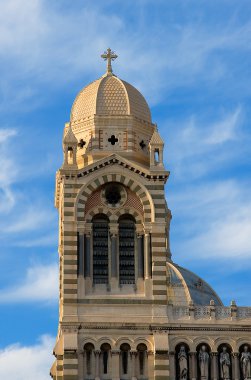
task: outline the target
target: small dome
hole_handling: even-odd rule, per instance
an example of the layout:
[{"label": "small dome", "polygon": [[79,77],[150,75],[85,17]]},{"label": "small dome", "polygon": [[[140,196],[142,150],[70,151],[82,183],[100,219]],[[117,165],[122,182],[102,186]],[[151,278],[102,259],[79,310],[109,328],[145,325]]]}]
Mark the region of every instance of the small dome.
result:
[{"label": "small dome", "polygon": [[82,89],[77,96],[73,104],[71,112],[71,122],[76,122],[94,115],[103,116],[117,116],[130,115],[151,123],[151,115],[150,110],[146,101],[139,91],[135,87],[113,75],[106,74]]},{"label": "small dome", "polygon": [[174,305],[178,305],[183,306],[188,305],[191,301],[195,305],[208,306],[213,299],[216,306],[222,306],[223,304],[219,297],[213,289],[202,279],[198,276],[192,272],[173,263],[167,262],[168,288],[168,295],[170,300]]}]

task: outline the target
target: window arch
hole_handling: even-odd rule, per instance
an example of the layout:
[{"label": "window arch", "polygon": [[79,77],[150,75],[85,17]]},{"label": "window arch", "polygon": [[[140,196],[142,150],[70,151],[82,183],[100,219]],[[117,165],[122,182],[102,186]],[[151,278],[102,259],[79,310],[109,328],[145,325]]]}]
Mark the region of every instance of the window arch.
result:
[{"label": "window arch", "polygon": [[85,361],[86,375],[88,376],[92,375],[93,369],[93,355],[94,345],[91,343],[86,343],[84,346]]},{"label": "window arch", "polygon": [[102,371],[103,375],[107,375],[109,372],[109,359],[111,347],[109,343],[103,343],[100,348],[101,348],[102,366]]},{"label": "window arch", "polygon": [[135,219],[131,215],[125,214],[119,218],[119,280],[120,284],[135,284]]},{"label": "window arch", "polygon": [[138,372],[140,377],[146,377],[143,375],[147,374],[145,372],[147,356],[147,347],[144,343],[140,343],[137,347],[138,361]]},{"label": "window arch", "polygon": [[124,376],[129,374],[129,353],[131,348],[129,344],[128,343],[124,343],[120,346],[121,354],[121,366],[122,374],[121,379]]},{"label": "window arch", "polygon": [[93,284],[108,284],[108,240],[109,220],[107,216],[103,214],[99,214],[94,216],[92,220],[93,234]]}]

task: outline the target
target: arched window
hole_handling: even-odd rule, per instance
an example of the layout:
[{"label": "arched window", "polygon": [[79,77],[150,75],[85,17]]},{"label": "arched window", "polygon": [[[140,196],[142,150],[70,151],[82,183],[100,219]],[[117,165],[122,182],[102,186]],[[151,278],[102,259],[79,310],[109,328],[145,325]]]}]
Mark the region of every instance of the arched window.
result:
[{"label": "arched window", "polygon": [[133,217],[129,215],[123,215],[119,220],[119,278],[120,284],[135,284],[135,221]]},{"label": "arched window", "polygon": [[120,346],[121,354],[121,361],[122,377],[124,376],[122,375],[127,375],[128,373],[128,361],[129,357],[130,345],[126,343],[125,343]]},{"label": "arched window", "polygon": [[144,377],[145,373],[146,362],[147,356],[147,346],[144,344],[142,343],[137,346],[138,358],[138,362],[139,376]]},{"label": "arched window", "polygon": [[108,284],[108,225],[109,221],[106,215],[102,214],[99,214],[94,217],[92,221],[93,229],[93,284]]},{"label": "arched window", "polygon": [[84,347],[85,361],[86,375],[89,376],[92,374],[93,360],[93,353],[94,347],[92,343],[86,343]]},{"label": "arched window", "polygon": [[111,346],[107,343],[103,343],[101,346],[102,365],[102,371],[104,375],[108,374],[109,366],[109,355],[111,348]]}]

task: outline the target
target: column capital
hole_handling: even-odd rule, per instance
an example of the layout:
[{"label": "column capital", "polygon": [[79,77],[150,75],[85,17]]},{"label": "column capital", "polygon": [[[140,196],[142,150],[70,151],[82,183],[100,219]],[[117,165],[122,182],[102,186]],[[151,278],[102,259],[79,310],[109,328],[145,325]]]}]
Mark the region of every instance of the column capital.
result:
[{"label": "column capital", "polygon": [[210,353],[211,357],[217,357],[218,356],[218,352],[212,352]]},{"label": "column capital", "polygon": [[119,227],[118,223],[116,223],[110,222],[109,227],[109,231],[111,235],[111,237],[116,237],[118,234],[118,227]]},{"label": "column capital", "polygon": [[138,352],[135,350],[132,351],[131,349],[130,353],[132,356],[136,356]]},{"label": "column capital", "polygon": [[120,354],[120,350],[111,350],[111,354],[114,356],[119,355]]},{"label": "column capital", "polygon": [[101,354],[101,350],[94,350],[94,354],[98,356],[99,355]]},{"label": "column capital", "polygon": [[239,357],[239,352],[233,352],[231,353],[232,357]]}]

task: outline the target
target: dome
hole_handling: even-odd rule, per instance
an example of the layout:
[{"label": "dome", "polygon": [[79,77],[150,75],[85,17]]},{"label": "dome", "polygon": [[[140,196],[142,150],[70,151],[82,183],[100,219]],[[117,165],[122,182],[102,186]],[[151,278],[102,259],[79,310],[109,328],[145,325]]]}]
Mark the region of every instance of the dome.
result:
[{"label": "dome", "polygon": [[119,116],[130,115],[147,122],[151,123],[151,115],[150,110],[146,101],[139,91],[135,87],[113,75],[105,74],[105,75],[83,88],[77,96],[73,104],[71,112],[71,122],[76,122],[85,119],[94,115],[103,116]]},{"label": "dome", "polygon": [[209,305],[211,300],[214,300],[214,304],[217,306],[222,306],[223,304],[219,297],[213,289],[202,279],[198,276],[192,272],[173,263],[168,262],[167,265],[168,287],[168,295],[170,300],[174,305],[178,305],[183,306],[188,305],[191,301],[195,305],[199,305],[204,306]]}]

